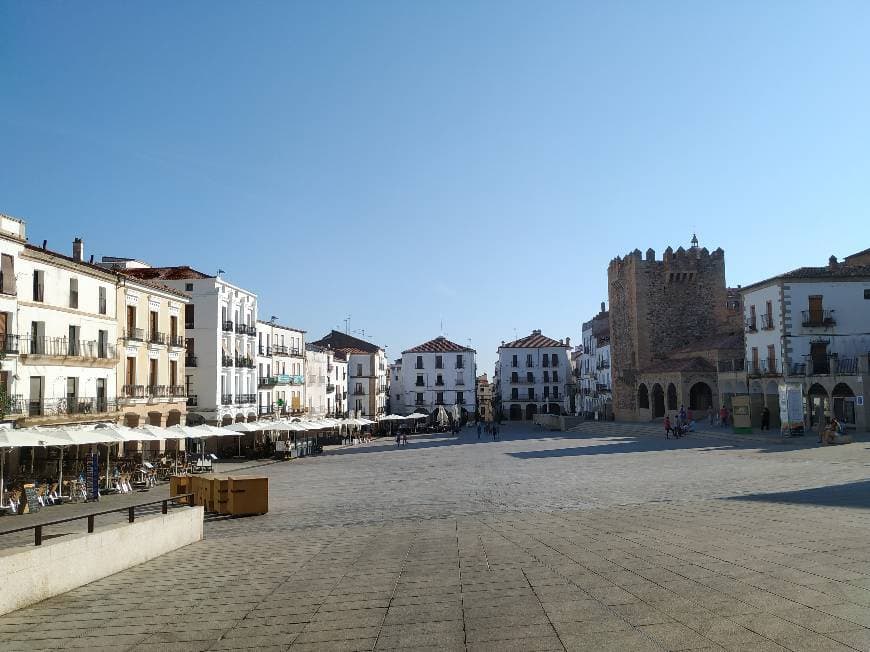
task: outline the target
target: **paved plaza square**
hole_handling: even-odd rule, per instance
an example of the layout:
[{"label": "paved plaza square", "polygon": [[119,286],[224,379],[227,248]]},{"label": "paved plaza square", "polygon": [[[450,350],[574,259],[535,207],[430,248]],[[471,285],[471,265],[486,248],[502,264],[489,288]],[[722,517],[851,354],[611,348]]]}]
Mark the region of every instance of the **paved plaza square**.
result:
[{"label": "paved plaza square", "polygon": [[870,450],[865,442],[833,448],[770,444],[702,434],[666,441],[656,427],[591,423],[572,433],[545,432],[530,426],[504,426],[501,441],[493,442],[466,428],[458,439],[443,435],[414,438],[406,448],[385,440],[337,450],[321,457],[267,465],[254,470],[270,477],[270,513],[260,517],[207,520],[206,539],[137,567],[0,618],[0,650],[68,649],[144,650],[363,650],[386,649],[477,650],[870,650]]}]

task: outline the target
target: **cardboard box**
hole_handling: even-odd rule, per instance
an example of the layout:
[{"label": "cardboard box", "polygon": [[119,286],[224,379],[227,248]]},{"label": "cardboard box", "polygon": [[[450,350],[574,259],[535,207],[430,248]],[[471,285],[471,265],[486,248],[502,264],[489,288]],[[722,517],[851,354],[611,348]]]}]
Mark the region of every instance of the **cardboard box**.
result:
[{"label": "cardboard box", "polygon": [[228,476],[228,513],[233,515],[254,514],[264,514],[268,512],[268,478],[251,476]]},{"label": "cardboard box", "polygon": [[227,476],[215,476],[212,481],[212,498],[214,510],[219,514],[229,514],[228,505],[229,481]]},{"label": "cardboard box", "polygon": [[[170,496],[174,496],[182,494],[191,493],[190,486],[190,476],[172,475],[174,476],[170,476]],[[179,504],[190,504],[190,499],[186,498],[176,501]]]}]

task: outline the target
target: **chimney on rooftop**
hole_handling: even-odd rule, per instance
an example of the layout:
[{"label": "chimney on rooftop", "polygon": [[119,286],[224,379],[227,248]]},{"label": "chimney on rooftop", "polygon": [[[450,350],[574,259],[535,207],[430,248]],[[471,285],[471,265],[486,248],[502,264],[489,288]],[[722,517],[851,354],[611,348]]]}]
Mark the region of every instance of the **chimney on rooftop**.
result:
[{"label": "chimney on rooftop", "polygon": [[76,237],[73,242],[73,259],[78,262],[82,262],[84,257],[83,243],[82,238]]},{"label": "chimney on rooftop", "polygon": [[601,313],[605,312],[605,303],[603,300],[600,305],[600,311]]},{"label": "chimney on rooftop", "polygon": [[566,337],[565,340],[565,345],[566,347],[570,347],[570,337]]}]

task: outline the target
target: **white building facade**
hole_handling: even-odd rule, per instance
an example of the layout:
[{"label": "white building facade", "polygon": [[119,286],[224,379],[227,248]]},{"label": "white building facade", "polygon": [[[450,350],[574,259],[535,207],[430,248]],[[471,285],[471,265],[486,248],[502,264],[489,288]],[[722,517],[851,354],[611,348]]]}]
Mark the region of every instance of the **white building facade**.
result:
[{"label": "white building facade", "polygon": [[119,416],[116,391],[119,335],[116,308],[117,274],[84,261],[82,241],[76,240],[71,257],[28,244],[22,250],[16,267],[18,347],[16,378],[10,382],[13,394],[21,399],[22,426],[101,421],[116,421]]},{"label": "white building facade", "polygon": [[575,402],[575,413],[590,416],[597,414],[602,419],[609,413],[612,402],[609,315],[602,302],[600,313],[582,325],[582,343],[576,349],[577,356],[574,360],[577,380],[577,398]]},{"label": "white building facade", "polygon": [[[0,213],[0,259],[2,263],[0,270],[0,344],[3,356],[0,360],[0,393],[2,400],[0,407],[0,420],[8,427],[12,427],[12,422],[23,414],[25,405],[23,396],[25,390],[18,374],[19,343],[21,331],[19,327],[18,303],[20,260],[26,241],[26,226],[23,221]],[[22,276],[21,283],[21,291],[26,294],[27,285]]]},{"label": "white building facade", "polygon": [[291,416],[302,415],[305,411],[305,331],[277,324],[273,321],[257,321],[258,414],[262,417]]},{"label": "white building facade", "polygon": [[754,426],[760,425],[760,413],[765,406],[771,413],[771,428],[779,427],[778,389],[781,382],[798,383],[803,387],[805,410],[805,425],[812,430],[822,428],[835,416],[848,427],[860,430],[870,430],[870,415],[868,411],[868,353],[870,349],[870,264],[840,263],[832,256],[827,267],[805,267],[743,288],[746,357],[745,368]]},{"label": "white building facade", "polygon": [[186,266],[172,267],[127,269],[125,273],[149,280],[155,280],[184,293],[190,300],[185,306],[186,364],[186,383],[188,400],[187,424],[209,423],[215,425],[226,425],[233,422],[250,421],[257,419],[257,295],[227,282],[219,276],[208,275]]},{"label": "white building facade", "polygon": [[341,417],[345,415],[347,374],[347,363],[341,358],[344,357],[329,348],[310,344],[306,346],[306,406],[308,414],[315,417]]},{"label": "white building facade", "polygon": [[432,415],[442,406],[450,414],[458,414],[463,422],[476,413],[476,393],[475,389],[476,367],[475,350],[440,337],[403,351],[400,365],[401,389],[392,389],[392,398],[400,397],[393,407],[393,412],[404,415],[418,411]]},{"label": "white building facade", "polygon": [[338,354],[347,356],[347,404],[346,409],[350,417],[363,417],[374,418],[385,414],[386,410],[389,380],[385,350],[377,345],[341,332],[333,330],[328,335],[313,343],[318,346],[330,348]]},{"label": "white building facade", "polygon": [[540,330],[534,330],[529,336],[501,345],[498,350],[498,380],[499,400],[502,417],[513,421],[530,420],[537,414],[566,414],[569,406],[567,388],[571,381],[570,338],[558,341],[543,335]]}]

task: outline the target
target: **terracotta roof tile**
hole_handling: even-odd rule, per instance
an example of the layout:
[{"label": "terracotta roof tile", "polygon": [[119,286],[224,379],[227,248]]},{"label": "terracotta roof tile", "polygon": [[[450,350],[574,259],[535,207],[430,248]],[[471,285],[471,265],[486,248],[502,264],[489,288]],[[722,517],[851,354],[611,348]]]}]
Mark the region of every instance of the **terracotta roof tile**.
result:
[{"label": "terracotta roof tile", "polygon": [[523,338],[503,344],[498,348],[529,348],[558,347],[567,348],[565,344],[541,334],[540,331],[533,331],[533,333]]},{"label": "terracotta roof tile", "polygon": [[214,278],[214,276],[200,272],[188,266],[172,266],[170,267],[154,267],[123,270],[130,275],[139,278],[153,280],[174,280]]},{"label": "terracotta roof tile", "polygon": [[403,353],[433,353],[468,352],[475,353],[474,349],[456,343],[449,340],[442,336],[440,336],[402,352]]}]

